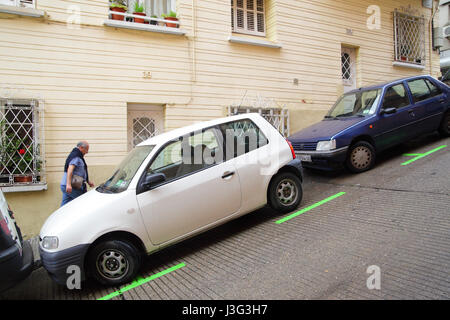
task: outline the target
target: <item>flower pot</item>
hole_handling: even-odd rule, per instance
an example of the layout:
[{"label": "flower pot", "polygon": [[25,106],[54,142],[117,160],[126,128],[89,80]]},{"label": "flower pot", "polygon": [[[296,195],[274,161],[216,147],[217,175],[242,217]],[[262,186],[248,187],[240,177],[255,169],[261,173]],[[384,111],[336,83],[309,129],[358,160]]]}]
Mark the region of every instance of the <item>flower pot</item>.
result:
[{"label": "flower pot", "polygon": [[[122,8],[117,7],[113,7],[109,9],[112,11],[124,13],[126,12],[126,10]],[[123,21],[124,20],[124,16],[122,15],[118,15],[112,14],[112,19],[115,20]]]},{"label": "flower pot", "polygon": [[32,181],[32,176],[17,176],[15,177],[14,178],[14,182],[25,183],[33,182]]},{"label": "flower pot", "polygon": [[[170,23],[166,23],[166,25],[167,27],[178,28],[178,24]],[[178,18],[170,17],[165,17],[164,20],[177,21],[178,21]]]},{"label": "flower pot", "polygon": [[[147,22],[143,19],[138,18],[134,18],[134,22],[137,23],[145,23]],[[132,14],[142,16],[146,16],[146,14],[142,12],[135,12]]]}]

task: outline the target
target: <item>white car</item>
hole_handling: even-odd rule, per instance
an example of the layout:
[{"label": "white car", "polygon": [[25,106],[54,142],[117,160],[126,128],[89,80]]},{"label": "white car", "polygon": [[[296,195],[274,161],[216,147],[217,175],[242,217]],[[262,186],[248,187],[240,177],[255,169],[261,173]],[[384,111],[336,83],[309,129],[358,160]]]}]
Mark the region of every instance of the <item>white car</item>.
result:
[{"label": "white car", "polygon": [[142,257],[267,205],[280,212],[291,212],[299,206],[302,198],[302,167],[289,142],[270,124],[258,114],[245,114],[204,122],[167,132],[144,141],[131,151],[105,183],[61,207],[48,218],[40,232],[40,254],[43,265],[55,281],[64,285],[68,276],[67,268],[72,265],[77,266],[82,270],[82,279],[91,276],[103,284],[116,285],[131,281],[139,270]]}]

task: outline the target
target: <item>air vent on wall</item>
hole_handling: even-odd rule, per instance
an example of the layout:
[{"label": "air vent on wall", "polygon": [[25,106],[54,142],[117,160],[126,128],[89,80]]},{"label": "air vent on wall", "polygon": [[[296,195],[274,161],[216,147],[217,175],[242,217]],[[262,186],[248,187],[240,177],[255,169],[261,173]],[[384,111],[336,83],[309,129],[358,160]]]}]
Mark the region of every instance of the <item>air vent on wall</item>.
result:
[{"label": "air vent on wall", "polygon": [[443,33],[444,37],[449,38],[450,38],[450,25],[443,28]]}]

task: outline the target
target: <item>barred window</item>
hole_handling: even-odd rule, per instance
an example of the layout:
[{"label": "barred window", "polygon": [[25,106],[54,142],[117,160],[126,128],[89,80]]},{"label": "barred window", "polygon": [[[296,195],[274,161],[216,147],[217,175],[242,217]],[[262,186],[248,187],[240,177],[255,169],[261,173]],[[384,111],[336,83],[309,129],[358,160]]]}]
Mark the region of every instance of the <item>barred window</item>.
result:
[{"label": "barred window", "polygon": [[425,65],[425,19],[422,17],[418,17],[396,11],[395,10],[394,15],[395,55],[395,61],[421,65]]},{"label": "barred window", "polygon": [[265,6],[264,0],[231,0],[231,6],[232,28],[233,32],[255,35],[265,36]]},{"label": "barred window", "polygon": [[41,185],[45,184],[43,172],[43,158],[42,139],[42,127],[40,124],[42,121],[42,111],[40,113],[39,102],[35,100],[0,100],[0,186],[5,187]]}]

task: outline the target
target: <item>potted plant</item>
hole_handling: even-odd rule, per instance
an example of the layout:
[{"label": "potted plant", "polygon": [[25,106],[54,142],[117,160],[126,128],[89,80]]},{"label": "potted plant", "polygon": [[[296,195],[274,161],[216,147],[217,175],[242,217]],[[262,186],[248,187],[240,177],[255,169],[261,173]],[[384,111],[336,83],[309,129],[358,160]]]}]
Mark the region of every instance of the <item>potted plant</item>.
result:
[{"label": "potted plant", "polygon": [[[127,10],[128,9],[126,0],[110,0],[110,10],[112,11],[125,13]],[[123,21],[124,20],[124,16],[122,15],[112,14],[112,19],[115,20]]]},{"label": "potted plant", "polygon": [[[150,20],[150,24],[155,25],[157,25],[158,21],[154,20]],[[155,15],[151,15],[152,18],[159,18]]]},{"label": "potted plant", "polygon": [[[162,17],[166,20],[174,21],[178,21],[178,20],[176,12],[172,11],[170,11],[170,13],[166,15],[167,14],[163,14]],[[171,23],[167,23],[166,21],[165,25],[168,27],[178,28],[178,24]]]},{"label": "potted plant", "polygon": [[[135,1],[135,5],[133,14],[135,15],[146,16],[145,11],[144,5],[139,3],[139,1]],[[145,23],[145,20],[143,19],[138,18],[134,18],[134,22],[139,23]]]}]

